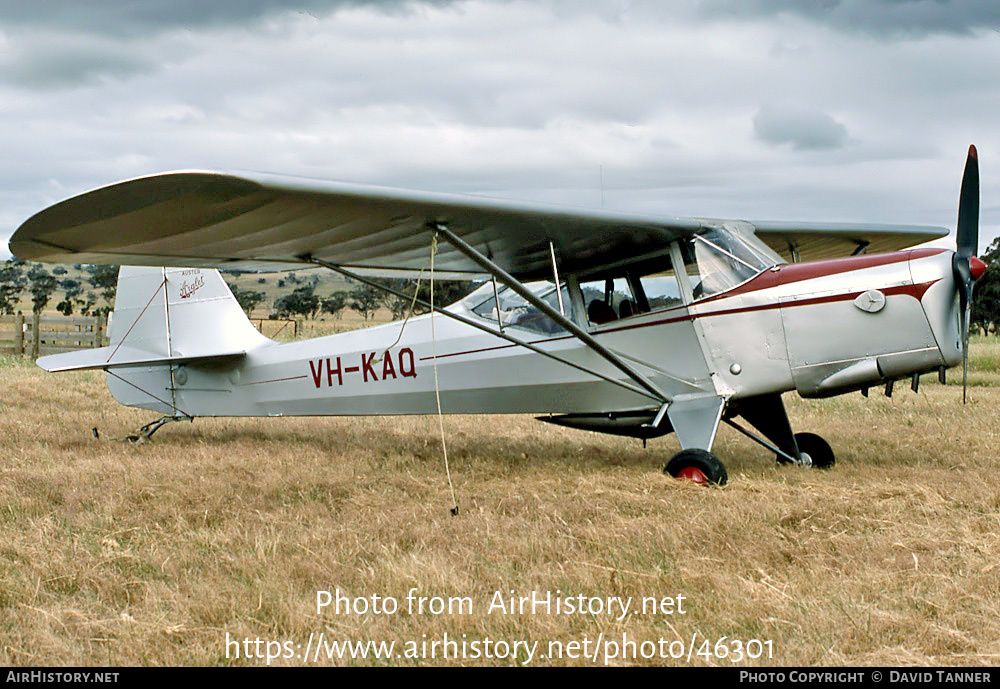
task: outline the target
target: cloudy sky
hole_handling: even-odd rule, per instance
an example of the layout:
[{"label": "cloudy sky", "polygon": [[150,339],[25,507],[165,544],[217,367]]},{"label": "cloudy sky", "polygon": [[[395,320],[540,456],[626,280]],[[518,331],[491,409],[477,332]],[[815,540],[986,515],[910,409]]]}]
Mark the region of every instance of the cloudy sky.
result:
[{"label": "cloudy sky", "polygon": [[605,207],[668,214],[743,218],[896,222],[954,226],[961,171],[969,143],[979,147],[983,179],[981,248],[1000,230],[1000,4],[994,0],[605,0],[428,0],[424,1],[302,0],[25,0],[0,3],[0,255],[6,256],[6,238],[29,215],[65,197],[124,178],[179,168],[245,169],[365,183],[598,207]]}]

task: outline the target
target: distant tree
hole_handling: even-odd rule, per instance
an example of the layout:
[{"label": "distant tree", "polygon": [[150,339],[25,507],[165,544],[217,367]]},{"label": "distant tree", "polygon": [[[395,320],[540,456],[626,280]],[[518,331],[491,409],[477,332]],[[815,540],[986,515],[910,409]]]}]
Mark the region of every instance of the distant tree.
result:
[{"label": "distant tree", "polygon": [[234,283],[227,283],[234,297],[237,301],[242,309],[246,312],[247,316],[251,317],[253,311],[257,306],[265,301],[267,295],[263,292],[243,289]]},{"label": "distant tree", "polygon": [[321,299],[315,294],[312,286],[298,287],[290,294],[278,298],[274,303],[274,308],[280,317],[287,317],[291,315],[300,315],[306,318],[314,318],[321,305]]},{"label": "distant tree", "polygon": [[83,303],[80,307],[80,311],[82,315],[89,315],[98,313],[98,311],[94,311],[97,301],[97,295],[93,292],[88,292]]},{"label": "distant tree", "polygon": [[973,304],[971,322],[974,327],[982,330],[987,333],[992,332],[1000,336],[1000,237],[997,237],[989,246],[981,258],[986,264],[987,268],[985,272],[976,283],[973,294]]},{"label": "distant tree", "polygon": [[357,286],[350,291],[348,295],[348,307],[362,315],[365,322],[377,309],[383,302],[382,292],[376,288],[363,284]]},{"label": "distant tree", "polygon": [[63,266],[57,266],[53,268],[52,273],[57,276],[66,275],[69,271]]},{"label": "distant tree", "polygon": [[339,320],[342,316],[344,310],[348,305],[348,294],[342,291],[338,291],[321,300],[321,311],[330,314]]},{"label": "distant tree", "polygon": [[[435,281],[434,290],[434,302],[437,307],[447,306],[466,296],[477,284],[469,281]],[[408,279],[397,279],[386,281],[387,285],[410,296],[406,298],[390,295],[386,297],[385,304],[391,311],[393,319],[397,320],[405,317],[409,310],[416,281]],[[431,299],[430,288],[430,281],[425,278],[420,281],[417,299],[429,303]],[[414,305],[414,314],[427,313],[429,309],[418,304]]]},{"label": "distant tree", "polygon": [[29,270],[27,275],[30,285],[29,290],[32,296],[33,310],[34,313],[39,313],[43,310],[50,300],[51,296],[58,287],[58,280],[53,276],[40,264],[37,264]]},{"label": "distant tree", "polygon": [[19,299],[25,288],[27,281],[23,273],[24,260],[12,258],[0,263],[0,313],[7,314],[13,314],[16,310]]},{"label": "distant tree", "polygon": [[265,279],[267,278],[261,277],[257,279],[257,284],[266,284],[267,280]]},{"label": "distant tree", "polygon": [[[73,278],[65,278],[58,284],[65,292],[64,298],[57,305],[57,310],[65,316],[69,316],[73,314],[74,308],[78,306],[82,307],[87,303],[79,297],[83,291],[83,286],[81,281]],[[84,311],[82,315],[88,315]]]},{"label": "distant tree", "polygon": [[94,289],[99,291],[101,298],[106,302],[106,306],[103,306],[96,311],[104,313],[111,310],[113,306],[116,294],[119,266],[103,265],[88,265],[83,268],[88,275],[87,281]]}]

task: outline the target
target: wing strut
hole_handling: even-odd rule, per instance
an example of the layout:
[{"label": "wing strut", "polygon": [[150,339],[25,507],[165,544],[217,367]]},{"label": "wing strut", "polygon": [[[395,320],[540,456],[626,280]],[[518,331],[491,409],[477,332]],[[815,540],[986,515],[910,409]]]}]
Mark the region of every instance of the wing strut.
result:
[{"label": "wing strut", "polygon": [[[437,313],[525,348],[533,352],[591,375],[660,403],[664,401],[660,394],[655,395],[628,383],[611,377],[544,350],[530,343],[514,338],[501,330],[497,330],[471,319],[435,305],[432,310]],[[409,300],[414,299],[414,295],[409,295],[363,276],[330,262],[307,255],[298,257],[302,261],[324,267],[346,277],[401,298]],[[424,308],[432,309],[429,303],[420,299],[415,299],[414,302]]]},{"label": "wing strut", "polygon": [[527,301],[621,371],[664,404],[671,399],[643,375],[628,365],[622,358],[599,343],[595,338],[540,299],[520,282],[448,229],[445,225],[439,223],[432,227],[445,236],[452,245],[471,260],[492,274],[509,288]]}]

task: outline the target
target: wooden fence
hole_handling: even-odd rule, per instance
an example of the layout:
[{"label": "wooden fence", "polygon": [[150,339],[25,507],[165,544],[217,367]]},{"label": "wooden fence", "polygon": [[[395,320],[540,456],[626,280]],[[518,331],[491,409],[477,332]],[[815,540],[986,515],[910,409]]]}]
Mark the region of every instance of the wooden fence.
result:
[{"label": "wooden fence", "polygon": [[55,315],[18,314],[0,316],[0,354],[28,355],[35,359],[39,356],[82,349],[100,347],[107,344],[107,319],[102,316],[67,316]]},{"label": "wooden fence", "polygon": [[252,318],[251,322],[258,331],[270,338],[276,338],[283,335],[285,339],[291,338],[295,338],[299,336],[302,328],[302,321],[295,319],[272,319]]}]

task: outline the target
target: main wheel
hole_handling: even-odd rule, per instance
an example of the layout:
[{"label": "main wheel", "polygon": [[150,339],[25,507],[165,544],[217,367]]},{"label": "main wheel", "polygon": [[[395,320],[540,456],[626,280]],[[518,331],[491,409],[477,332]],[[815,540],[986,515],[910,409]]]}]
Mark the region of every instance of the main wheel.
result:
[{"label": "main wheel", "polygon": [[808,464],[815,468],[827,469],[833,466],[835,462],[835,456],[830,446],[821,436],[811,433],[799,433],[794,436],[797,445],[801,454],[806,456],[809,460]]},{"label": "main wheel", "polygon": [[717,485],[725,485],[728,477],[724,464],[713,454],[705,450],[692,448],[679,452],[666,465],[664,472],[676,478],[686,479],[702,485],[712,484]]}]

